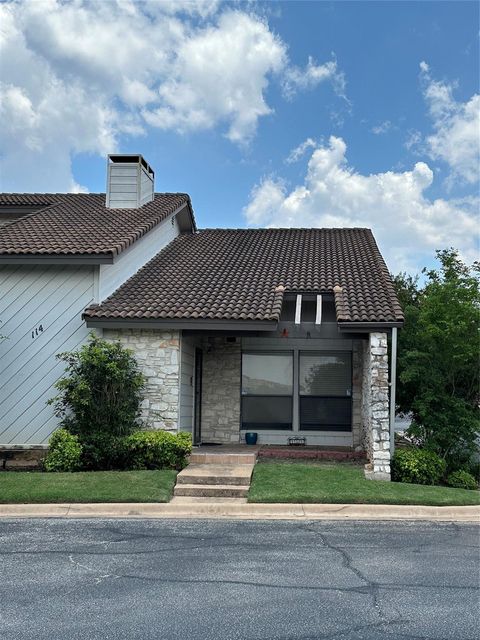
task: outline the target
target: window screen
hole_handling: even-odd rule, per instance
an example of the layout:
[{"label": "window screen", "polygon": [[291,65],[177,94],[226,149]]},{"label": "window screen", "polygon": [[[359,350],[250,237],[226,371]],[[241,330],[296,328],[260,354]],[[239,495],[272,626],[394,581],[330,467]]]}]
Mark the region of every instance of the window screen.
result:
[{"label": "window screen", "polygon": [[327,353],[309,352],[301,352],[300,357],[299,384],[299,390],[301,395],[319,396],[334,396],[345,397],[351,395],[351,354],[348,352],[331,352]]},{"label": "window screen", "polygon": [[300,430],[307,430],[351,431],[351,402],[349,398],[325,398],[310,396],[300,396]]},{"label": "window screen", "polygon": [[293,358],[291,353],[282,353],[270,354],[260,353],[250,354],[244,353],[242,359],[242,395],[292,395],[293,385]]},{"label": "window screen", "polygon": [[276,396],[242,396],[242,429],[259,429],[288,430],[292,428],[292,396],[286,396],[280,397]]},{"label": "window screen", "polygon": [[299,388],[300,430],[351,431],[351,380],[352,376],[351,353],[347,352],[301,352],[299,363]]}]

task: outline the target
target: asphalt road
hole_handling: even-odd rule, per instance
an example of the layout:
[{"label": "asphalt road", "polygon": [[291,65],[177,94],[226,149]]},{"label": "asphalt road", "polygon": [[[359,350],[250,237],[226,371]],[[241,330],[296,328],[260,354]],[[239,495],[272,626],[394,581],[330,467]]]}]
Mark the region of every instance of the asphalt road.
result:
[{"label": "asphalt road", "polygon": [[0,520],[1,577],[0,582],[0,637],[6,640],[27,639],[43,640],[174,639],[225,640],[402,639],[479,639],[479,527],[472,524],[420,523],[256,521],[186,520],[36,520]]}]

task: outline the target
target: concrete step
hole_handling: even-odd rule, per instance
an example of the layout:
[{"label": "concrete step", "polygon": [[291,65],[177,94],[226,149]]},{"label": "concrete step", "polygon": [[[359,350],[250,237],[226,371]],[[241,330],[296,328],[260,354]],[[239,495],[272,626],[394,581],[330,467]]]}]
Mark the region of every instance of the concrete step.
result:
[{"label": "concrete step", "polygon": [[187,496],[176,496],[171,499],[170,504],[184,505],[209,504],[224,504],[228,505],[235,504],[247,504],[247,498],[223,497],[207,497],[203,496],[199,497]]},{"label": "concrete step", "polygon": [[232,498],[243,498],[247,496],[249,487],[247,486],[225,485],[211,485],[189,484],[177,484],[174,489],[174,496],[205,497]]},{"label": "concrete step", "polygon": [[194,450],[190,456],[190,463],[195,464],[231,465],[254,464],[257,456],[256,452],[248,453],[212,453],[196,452]]},{"label": "concrete step", "polygon": [[253,470],[253,465],[233,465],[191,464],[177,475],[177,484],[225,485],[232,485],[249,486],[251,477]]}]

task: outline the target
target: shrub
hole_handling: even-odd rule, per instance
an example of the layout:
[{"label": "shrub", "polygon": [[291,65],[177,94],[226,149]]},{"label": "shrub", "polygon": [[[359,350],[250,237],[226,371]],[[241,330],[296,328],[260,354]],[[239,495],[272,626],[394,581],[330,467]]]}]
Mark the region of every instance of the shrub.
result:
[{"label": "shrub", "polygon": [[123,467],[130,469],[162,469],[166,468],[181,469],[187,465],[187,457],[191,452],[192,446],[191,435],[187,433],[174,434],[160,430],[158,431],[138,431],[123,439],[122,448]]},{"label": "shrub", "polygon": [[123,455],[122,439],[109,433],[99,431],[89,434],[82,434],[81,441],[83,451],[81,461],[83,470],[106,470],[117,469],[122,466],[122,453]]},{"label": "shrub", "polygon": [[74,471],[80,467],[80,461],[82,453],[82,448],[77,436],[70,433],[64,429],[57,429],[49,439],[49,451],[43,463],[45,470],[49,472],[59,472],[63,471],[69,472]]},{"label": "shrub", "polygon": [[399,449],[395,451],[392,462],[392,480],[399,482],[418,484],[431,485],[438,484],[444,475],[446,470],[446,462],[433,452],[423,449],[411,448],[413,449]]},{"label": "shrub", "polygon": [[459,470],[452,473],[448,476],[446,480],[446,484],[451,487],[472,490],[478,489],[478,485],[473,475],[464,470]]},{"label": "shrub", "polygon": [[118,466],[118,444],[121,438],[131,433],[138,428],[138,420],[144,380],[132,352],[125,348],[119,343],[111,343],[92,334],[87,344],[81,347],[80,351],[58,354],[58,358],[66,362],[66,375],[55,384],[59,394],[49,401],[55,408],[55,414],[60,417],[62,426],[72,433],[78,436],[83,449],[82,465],[87,469],[110,469]]},{"label": "shrub", "polygon": [[48,402],[54,404],[56,415],[62,419],[62,423],[70,432],[78,435],[82,438],[96,432],[108,433],[118,437],[127,435],[136,429],[140,409],[141,393],[145,383],[144,378],[131,351],[123,347],[119,342],[113,344],[91,333],[88,343],[78,351],[60,354],[56,357],[66,362],[66,375],[55,384],[59,394]]}]

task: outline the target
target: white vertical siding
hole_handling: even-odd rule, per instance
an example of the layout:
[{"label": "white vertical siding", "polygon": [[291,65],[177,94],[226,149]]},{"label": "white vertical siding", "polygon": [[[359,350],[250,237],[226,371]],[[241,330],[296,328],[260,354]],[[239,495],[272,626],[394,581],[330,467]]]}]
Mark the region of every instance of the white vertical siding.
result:
[{"label": "white vertical siding", "polygon": [[112,208],[134,208],[139,206],[139,175],[140,167],[138,163],[127,164],[123,163],[117,164],[109,163],[108,168],[107,205]]},{"label": "white vertical siding", "polygon": [[100,266],[99,280],[98,301],[101,302],[114,292],[123,283],[135,273],[176,237],[180,232],[177,219],[170,217],[158,225],[128,249],[118,256],[114,264]]},{"label": "white vertical siding", "polygon": [[194,385],[195,363],[195,349],[197,342],[196,338],[182,336],[181,341],[180,370],[180,391],[179,414],[179,431],[185,431],[193,434],[194,404]]},{"label": "white vertical siding", "polygon": [[99,267],[87,266],[26,266],[0,265],[0,334],[7,337],[0,341],[0,444],[40,444],[46,441],[59,422],[53,413],[53,408],[45,402],[55,394],[54,384],[63,373],[64,365],[56,359],[56,353],[77,349],[87,338],[88,330],[81,317],[83,310],[94,300],[94,270]]}]

